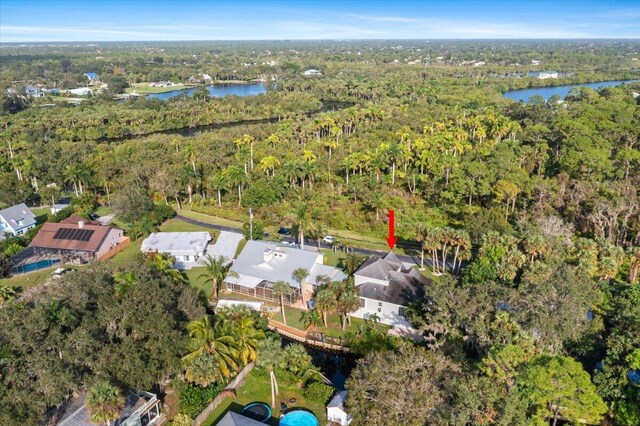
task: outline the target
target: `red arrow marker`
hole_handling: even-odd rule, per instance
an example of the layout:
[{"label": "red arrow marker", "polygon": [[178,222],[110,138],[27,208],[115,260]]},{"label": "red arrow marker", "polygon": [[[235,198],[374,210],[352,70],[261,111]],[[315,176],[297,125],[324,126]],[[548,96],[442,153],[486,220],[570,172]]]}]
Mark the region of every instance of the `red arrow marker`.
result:
[{"label": "red arrow marker", "polygon": [[396,243],[397,239],[395,236],[395,215],[394,210],[389,210],[388,218],[389,232],[388,236],[386,239],[390,249],[393,249]]}]

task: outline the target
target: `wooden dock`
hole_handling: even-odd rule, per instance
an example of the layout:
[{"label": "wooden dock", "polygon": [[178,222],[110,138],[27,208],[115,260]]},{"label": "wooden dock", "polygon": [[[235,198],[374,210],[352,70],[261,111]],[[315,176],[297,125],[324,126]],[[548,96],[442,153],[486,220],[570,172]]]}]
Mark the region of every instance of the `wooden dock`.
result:
[{"label": "wooden dock", "polygon": [[307,332],[291,327],[279,322],[269,319],[268,324],[269,329],[277,332],[284,337],[297,342],[325,350],[343,353],[349,353],[349,348],[343,345],[328,342],[321,340],[310,338]]}]

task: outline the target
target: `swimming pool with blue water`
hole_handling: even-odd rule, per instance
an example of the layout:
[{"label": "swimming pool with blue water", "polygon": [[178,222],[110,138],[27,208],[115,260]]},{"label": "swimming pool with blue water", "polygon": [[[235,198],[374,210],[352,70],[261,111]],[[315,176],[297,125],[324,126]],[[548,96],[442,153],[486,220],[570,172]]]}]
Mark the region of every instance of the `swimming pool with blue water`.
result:
[{"label": "swimming pool with blue water", "polygon": [[31,272],[50,267],[61,261],[58,259],[47,259],[45,260],[40,260],[36,262],[23,265],[17,266],[12,269],[12,274],[19,274]]},{"label": "swimming pool with blue water", "polygon": [[303,410],[294,410],[296,411],[291,411],[284,415],[280,420],[280,426],[318,426],[319,424],[318,419],[311,413],[307,411]]}]

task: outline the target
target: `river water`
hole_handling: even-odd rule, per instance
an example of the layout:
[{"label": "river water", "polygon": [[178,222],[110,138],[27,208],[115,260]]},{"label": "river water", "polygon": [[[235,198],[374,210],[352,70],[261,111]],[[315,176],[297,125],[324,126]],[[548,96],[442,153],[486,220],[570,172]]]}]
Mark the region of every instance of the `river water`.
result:
[{"label": "river water", "polygon": [[572,88],[577,87],[587,87],[595,90],[596,89],[608,87],[618,86],[622,84],[627,84],[640,81],[640,80],[619,80],[617,81],[611,81],[587,83],[579,84],[565,85],[553,87],[544,87],[521,89],[511,90],[504,93],[503,96],[517,102],[528,102],[529,99],[534,96],[540,96],[546,100],[555,95],[558,95],[559,97],[564,99],[569,93]]},{"label": "river water", "polygon": [[[249,84],[218,84],[206,86],[207,89],[211,96],[218,98],[233,95],[242,97],[247,96],[254,96],[268,92],[266,88],[263,84],[257,83],[251,83]],[[150,99],[154,98],[157,99],[166,100],[176,96],[185,95],[190,96],[195,92],[197,88],[189,88],[160,93],[146,95],[146,98]]]}]

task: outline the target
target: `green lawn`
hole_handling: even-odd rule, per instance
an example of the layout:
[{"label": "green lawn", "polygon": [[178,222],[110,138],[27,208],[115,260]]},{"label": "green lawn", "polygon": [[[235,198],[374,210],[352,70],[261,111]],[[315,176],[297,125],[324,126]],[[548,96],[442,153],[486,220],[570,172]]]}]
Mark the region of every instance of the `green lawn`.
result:
[{"label": "green lawn", "polygon": [[[347,324],[344,330],[341,329],[341,324],[339,314],[332,314],[327,317],[327,328],[322,325],[317,327],[312,332],[321,333],[327,336],[337,338],[344,337],[349,333],[355,333],[357,330],[359,325],[364,324],[364,320],[359,318],[352,317],[350,326]],[[304,323],[300,320],[303,310],[285,306],[285,314],[287,318],[287,325],[305,331],[306,329]],[[273,319],[279,322],[283,322],[281,314],[279,310]],[[385,325],[380,326],[388,329],[389,327]]]},{"label": "green lawn", "polygon": [[98,215],[99,216],[104,216],[113,213],[111,209],[112,208],[110,208],[106,206],[99,206],[94,213]]},{"label": "green lawn", "polygon": [[[240,412],[248,403],[261,401],[271,405],[271,391],[269,378],[266,372],[254,369],[247,377],[243,385],[236,390],[236,399],[227,398],[222,402],[204,422],[202,426],[209,426],[214,425],[229,411]],[[285,401],[289,408],[297,407],[304,408],[311,410],[319,420],[322,426],[327,423],[325,405],[314,401],[309,401],[305,400],[302,389],[298,387],[295,383],[288,382],[280,377],[276,371],[280,393],[276,398],[276,407],[272,407],[272,416],[268,424],[277,426],[280,413],[280,401]],[[291,398],[295,398],[296,402],[292,403],[288,402]]]},{"label": "green lawn", "polygon": [[184,209],[180,211],[179,210],[179,214],[185,217],[189,218],[203,222],[217,225],[238,228],[242,228],[243,222],[230,220],[223,218],[189,210]]},{"label": "green lawn", "polygon": [[0,279],[0,286],[7,286],[21,288],[23,291],[29,288],[44,284],[49,275],[59,266],[57,264],[56,266],[25,274],[18,275],[8,278]]},{"label": "green lawn", "polygon": [[188,89],[196,85],[186,85],[166,87],[153,87],[149,86],[149,83],[134,83],[133,88],[127,88],[125,93],[133,93],[135,90],[135,93],[140,95],[156,93],[163,93],[178,90]]}]

